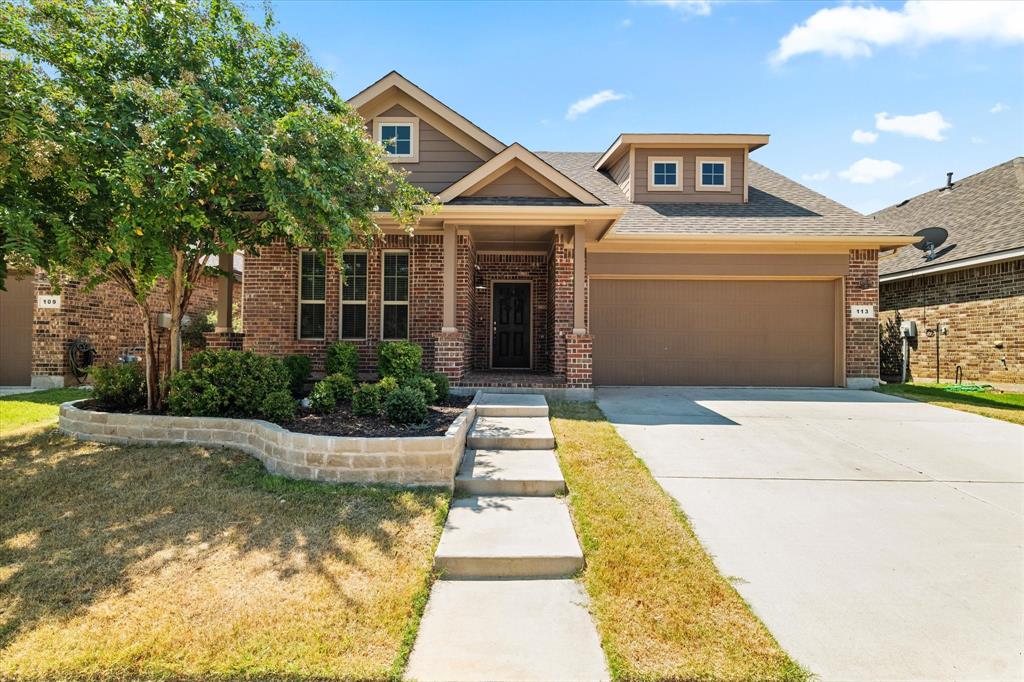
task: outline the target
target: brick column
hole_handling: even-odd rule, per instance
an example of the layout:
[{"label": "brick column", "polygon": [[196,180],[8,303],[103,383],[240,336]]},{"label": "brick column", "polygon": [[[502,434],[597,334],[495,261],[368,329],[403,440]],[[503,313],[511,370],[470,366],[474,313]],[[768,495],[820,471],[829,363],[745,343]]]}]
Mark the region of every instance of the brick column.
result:
[{"label": "brick column", "polygon": [[[845,361],[846,387],[851,388],[873,388],[879,384],[879,337],[877,312],[879,307],[878,250],[863,249],[849,251],[848,270],[844,285],[844,311],[846,339]],[[876,316],[869,318],[850,318],[850,310],[852,305],[871,305],[876,312]]]},{"label": "brick column", "polygon": [[573,253],[568,244],[568,233],[560,230],[555,233],[550,266],[552,313],[551,360],[551,369],[554,374],[566,375],[566,351],[567,337],[572,333],[574,318],[574,300],[575,296],[574,283],[575,274]]},{"label": "brick column", "polygon": [[588,334],[568,334],[566,338],[566,369],[565,374],[567,388],[592,388],[592,337]]},{"label": "brick column", "polygon": [[466,345],[462,333],[457,332],[441,332],[435,335],[434,371],[445,374],[451,383],[456,384],[464,378],[466,364]]},{"label": "brick column", "polygon": [[236,350],[241,351],[243,347],[244,334],[229,331],[225,332],[214,331],[205,333],[204,338],[206,342],[206,348],[209,350]]}]

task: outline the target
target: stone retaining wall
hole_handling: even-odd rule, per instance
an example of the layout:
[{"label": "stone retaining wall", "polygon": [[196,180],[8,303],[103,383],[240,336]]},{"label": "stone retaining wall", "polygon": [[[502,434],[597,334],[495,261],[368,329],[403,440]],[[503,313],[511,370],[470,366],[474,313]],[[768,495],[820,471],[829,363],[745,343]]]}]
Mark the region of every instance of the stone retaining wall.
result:
[{"label": "stone retaining wall", "polygon": [[444,436],[372,438],[323,436],[291,432],[280,426],[262,420],[196,417],[155,416],[92,411],[76,407],[76,402],[63,403],[60,408],[59,429],[82,440],[110,443],[128,443],[153,445],[182,443],[235,448],[257,457],[270,472],[295,479],[352,483],[380,483],[417,486],[441,486],[451,488],[464,451],[467,432],[475,416],[475,399],[451,425]]}]

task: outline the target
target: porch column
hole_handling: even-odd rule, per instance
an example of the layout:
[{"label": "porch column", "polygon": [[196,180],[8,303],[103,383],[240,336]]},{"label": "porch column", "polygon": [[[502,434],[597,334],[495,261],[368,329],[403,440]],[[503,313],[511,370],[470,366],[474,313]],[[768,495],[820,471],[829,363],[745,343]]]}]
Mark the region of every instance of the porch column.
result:
[{"label": "porch column", "polygon": [[232,320],[233,308],[232,310],[234,286],[234,252],[226,251],[220,253],[218,257],[218,269],[222,272],[218,282],[217,297],[217,320],[215,328],[215,333],[230,333],[233,329]]},{"label": "porch column", "polygon": [[590,389],[592,385],[592,339],[586,328],[586,232],[584,224],[578,224],[574,226],[573,239],[573,332],[565,337],[565,376],[566,386],[570,389]]},{"label": "porch column", "polygon": [[458,331],[456,324],[456,271],[457,249],[457,237],[456,226],[445,222],[443,230],[443,304],[442,333],[454,333]]},{"label": "porch column", "polygon": [[574,230],[574,306],[573,335],[586,335],[585,312],[586,301],[585,292],[586,283],[585,276],[585,256],[586,236],[585,225],[577,224]]}]

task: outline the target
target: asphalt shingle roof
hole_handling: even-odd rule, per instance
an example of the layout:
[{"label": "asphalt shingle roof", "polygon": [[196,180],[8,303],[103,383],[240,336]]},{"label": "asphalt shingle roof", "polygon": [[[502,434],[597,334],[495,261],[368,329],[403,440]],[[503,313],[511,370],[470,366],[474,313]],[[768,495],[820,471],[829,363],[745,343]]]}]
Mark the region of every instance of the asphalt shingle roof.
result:
[{"label": "asphalt shingle roof", "polygon": [[537,152],[538,156],[609,205],[626,207],[626,211],[614,229],[618,235],[741,234],[767,234],[869,236],[905,235],[909,233],[897,226],[880,223],[840,204],[753,161],[749,164],[750,176],[748,202],[740,204],[686,203],[656,204],[632,204],[609,175],[597,170],[593,167],[602,154],[587,152]]},{"label": "asphalt shingle roof", "polygon": [[871,215],[880,222],[913,233],[926,227],[942,227],[949,231],[949,239],[937,250],[935,259],[927,262],[923,252],[911,246],[901,248],[894,256],[882,258],[879,263],[880,275],[893,274],[1024,247],[1024,157],[1017,157],[1006,162],[955,182],[951,190],[930,190],[903,203],[892,206]]}]

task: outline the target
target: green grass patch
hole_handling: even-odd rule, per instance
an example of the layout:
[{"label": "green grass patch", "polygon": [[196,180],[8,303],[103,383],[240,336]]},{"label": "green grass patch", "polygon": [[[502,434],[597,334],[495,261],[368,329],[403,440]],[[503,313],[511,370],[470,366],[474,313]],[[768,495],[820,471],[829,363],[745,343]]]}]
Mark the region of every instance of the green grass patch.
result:
[{"label": "green grass patch", "polygon": [[7,435],[52,422],[57,419],[60,403],[89,397],[89,390],[75,388],[60,388],[0,397],[0,435]]},{"label": "green grass patch", "polygon": [[716,567],[699,542],[684,514],[593,403],[556,402],[551,405],[552,424],[558,445],[557,453],[569,490],[569,505],[588,562],[582,576],[614,680],[804,680],[808,674],[781,649],[778,643]]},{"label": "green grass patch", "polygon": [[956,385],[946,384],[909,384],[888,384],[877,387],[876,391],[886,394],[977,414],[1018,424],[1024,424],[1024,393],[1005,392],[994,390],[983,392],[959,392],[947,389]]}]

